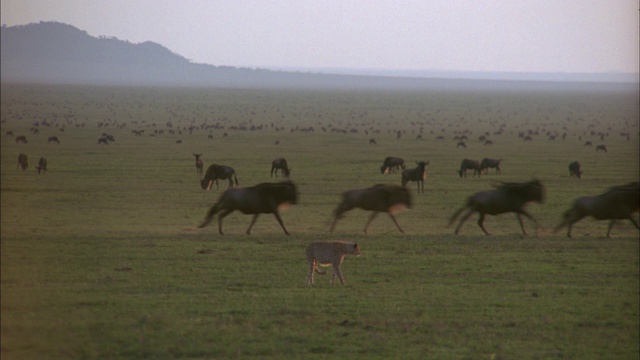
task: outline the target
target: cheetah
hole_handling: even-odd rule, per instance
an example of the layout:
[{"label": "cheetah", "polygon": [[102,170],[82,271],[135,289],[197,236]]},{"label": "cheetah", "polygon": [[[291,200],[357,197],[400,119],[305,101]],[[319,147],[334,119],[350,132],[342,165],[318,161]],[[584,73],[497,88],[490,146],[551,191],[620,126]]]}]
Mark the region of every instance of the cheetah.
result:
[{"label": "cheetah", "polygon": [[333,286],[337,275],[342,285],[345,285],[344,280],[340,270],[340,266],[346,255],[360,255],[360,248],[358,244],[349,242],[312,242],[306,249],[307,259],[310,265],[310,269],[306,284],[312,286],[314,283],[314,271],[320,274],[326,274],[326,271],[322,271],[318,270],[318,264],[324,266],[333,265],[333,273],[331,283]]}]

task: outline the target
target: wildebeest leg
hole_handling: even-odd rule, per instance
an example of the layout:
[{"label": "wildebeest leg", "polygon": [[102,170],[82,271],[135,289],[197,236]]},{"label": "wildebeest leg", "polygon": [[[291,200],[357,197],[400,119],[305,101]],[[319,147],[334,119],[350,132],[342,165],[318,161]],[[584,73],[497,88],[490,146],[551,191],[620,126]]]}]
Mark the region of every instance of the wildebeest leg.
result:
[{"label": "wildebeest leg", "polygon": [[222,235],[223,235],[222,226],[222,221],[224,217],[225,217],[235,210],[236,209],[229,209],[224,211],[219,215],[218,222],[219,234]]},{"label": "wildebeest leg", "polygon": [[369,218],[364,228],[364,232],[367,233],[367,229],[370,224],[377,215],[379,213],[374,211]]},{"label": "wildebeest leg", "polygon": [[523,215],[533,221],[536,227],[536,235],[537,237],[538,233],[539,224],[535,218],[526,211],[524,210],[520,210],[518,213],[518,218],[520,222],[521,228],[524,234],[527,235],[524,229],[524,226],[521,218],[520,215]]},{"label": "wildebeest leg", "polygon": [[485,214],[481,212],[480,211],[480,215],[479,219],[477,223],[479,226],[483,231],[486,235],[490,235],[484,227],[483,224],[485,218]]},{"label": "wildebeest leg", "polygon": [[246,232],[247,235],[251,235],[250,234],[251,229],[257,220],[259,214],[255,214],[253,217],[251,222]]},{"label": "wildebeest leg", "polygon": [[401,233],[405,233],[404,232],[399,225],[395,217],[395,216],[390,213],[387,214],[391,217],[391,218],[393,222],[394,222],[398,229]]},{"label": "wildebeest leg", "polygon": [[640,229],[640,228],[639,224],[635,221],[631,215],[629,215],[628,219],[634,224],[636,228]]},{"label": "wildebeest leg", "polygon": [[229,177],[229,185],[228,189],[229,189],[233,186],[233,182],[231,177]]},{"label": "wildebeest leg", "polygon": [[330,232],[333,232],[338,221],[340,219],[344,217],[344,213],[352,209],[352,207],[350,207],[343,201],[336,209],[334,212],[335,213],[335,217],[333,222],[332,223],[331,227]]},{"label": "wildebeest leg", "polygon": [[[278,211],[274,212],[274,215],[280,225],[284,231],[286,235],[290,235],[290,234],[286,229],[280,217]],[[257,215],[256,216],[257,218]]]},{"label": "wildebeest leg", "polygon": [[519,213],[517,213],[516,216],[521,227],[521,229],[524,235],[528,235],[525,230],[523,222],[521,217]]},{"label": "wildebeest leg", "polygon": [[459,224],[455,230],[455,234],[459,234],[458,233],[463,224],[475,211],[474,209],[469,209],[469,210],[461,219]]},{"label": "wildebeest leg", "polygon": [[610,238],[610,232],[614,225],[616,221],[615,219],[611,219],[610,223],[609,224],[607,233],[606,237],[609,238]]}]

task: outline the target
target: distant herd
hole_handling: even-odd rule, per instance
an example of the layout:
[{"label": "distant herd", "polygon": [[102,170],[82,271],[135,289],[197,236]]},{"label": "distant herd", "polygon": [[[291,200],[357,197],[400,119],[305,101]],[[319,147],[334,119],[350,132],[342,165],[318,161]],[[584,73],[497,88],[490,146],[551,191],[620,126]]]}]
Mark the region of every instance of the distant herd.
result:
[{"label": "distant herd", "polygon": [[[239,210],[243,213],[254,215],[246,233],[249,234],[259,214],[273,214],[287,236],[290,235],[283,223],[278,211],[280,207],[297,204],[298,191],[294,182],[289,179],[291,171],[283,157],[272,161],[271,176],[279,170],[287,180],[276,183],[262,183],[248,188],[237,188],[238,182],[234,169],[228,166],[213,164],[207,169],[204,178],[200,180],[202,189],[210,190],[214,181],[228,179],[229,187],[211,208],[200,228],[209,224],[218,212],[218,232],[222,235],[222,219],[235,210]],[[339,220],[350,210],[357,208],[372,212],[364,227],[365,234],[370,224],[379,213],[387,213],[401,233],[404,233],[393,213],[401,209],[412,207],[411,195],[406,186],[409,181],[418,182],[418,192],[424,192],[425,168],[430,161],[416,161],[417,167],[412,169],[406,169],[404,160],[397,157],[386,157],[380,169],[383,174],[391,172],[402,171],[401,186],[380,184],[369,188],[349,190],[342,193],[342,199],[333,213],[334,218],[329,231],[333,232]],[[543,184],[538,179],[520,183],[510,182],[502,182],[493,190],[480,191],[468,197],[464,205],[451,216],[449,223],[450,227],[465,210],[455,230],[457,235],[466,220],[475,213],[479,213],[478,225],[485,234],[489,235],[483,224],[486,215],[497,215],[507,213],[515,213],[523,234],[527,235],[523,224],[522,215],[535,223],[537,233],[538,221],[523,208],[530,202],[543,203],[545,191]],[[565,212],[561,223],[555,228],[554,233],[567,226],[567,236],[571,238],[571,229],[574,224],[585,217],[590,216],[598,220],[610,220],[607,234],[609,238],[613,226],[617,220],[629,219],[636,228],[640,229],[638,224],[632,215],[639,210],[640,198],[640,186],[638,181],[612,187],[602,194],[595,196],[582,197],[575,200],[570,209]],[[466,170],[472,170],[478,176],[493,167],[499,175],[501,159],[485,159],[480,162],[464,158],[458,171],[460,177],[466,176]],[[582,172],[577,161],[569,163],[570,176],[580,179]],[[202,171],[201,154],[195,154],[198,177]],[[233,188],[232,176],[237,187]]]}]

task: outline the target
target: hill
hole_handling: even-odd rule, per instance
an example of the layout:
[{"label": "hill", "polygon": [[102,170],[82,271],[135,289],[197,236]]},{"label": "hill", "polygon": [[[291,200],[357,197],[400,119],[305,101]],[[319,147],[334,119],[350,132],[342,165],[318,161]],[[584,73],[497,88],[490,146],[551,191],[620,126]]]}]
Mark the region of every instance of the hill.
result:
[{"label": "hill", "polygon": [[0,33],[0,59],[2,64],[0,77],[1,83],[41,83],[152,86],[186,86],[228,88],[301,88],[430,89],[444,90],[505,89],[566,89],[583,88],[591,85],[528,81],[521,81],[419,78],[361,75],[332,74],[240,68],[193,63],[159,44],[151,42],[136,44],[110,37],[94,37],[73,26],[56,22],[42,22],[19,26],[2,27]]}]

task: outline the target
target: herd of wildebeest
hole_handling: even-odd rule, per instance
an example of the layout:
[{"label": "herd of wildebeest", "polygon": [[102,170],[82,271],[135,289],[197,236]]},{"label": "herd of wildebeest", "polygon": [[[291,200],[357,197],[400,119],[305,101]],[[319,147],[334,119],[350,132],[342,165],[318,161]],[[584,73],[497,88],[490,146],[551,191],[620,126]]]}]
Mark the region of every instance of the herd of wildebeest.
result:
[{"label": "herd of wildebeest", "polygon": [[[273,214],[285,233],[290,236],[279,214],[278,208],[285,204],[296,204],[298,193],[295,183],[290,180],[274,183],[262,183],[255,186],[240,188],[232,186],[239,184],[233,167],[211,164],[201,181],[202,189],[209,189],[219,180],[229,180],[229,186],[210,209],[199,228],[207,226],[218,213],[218,232],[223,235],[222,220],[236,209],[253,217],[246,233],[250,234],[252,228],[260,214]],[[379,184],[369,188],[348,190],[342,194],[342,199],[334,211],[330,231],[333,232],[337,223],[347,211],[357,208],[372,212],[364,227],[365,234],[373,219],[380,213],[387,213],[402,234],[404,232],[393,215],[396,210],[412,207],[411,195],[406,186],[409,181],[418,182],[418,192],[424,192],[424,182],[428,161],[416,161],[417,167],[407,169],[404,160],[398,157],[386,157],[381,167],[381,173],[401,171],[401,185]],[[525,204],[532,202],[543,203],[545,190],[542,182],[536,179],[528,182],[501,182],[495,189],[478,192],[468,197],[464,205],[453,214],[448,222],[451,226],[464,211],[455,231],[457,235],[466,220],[475,213],[479,213],[478,225],[485,234],[489,235],[483,224],[486,215],[496,215],[515,212],[523,234],[527,235],[521,216],[528,218],[538,225],[536,219],[525,210]],[[555,228],[556,232],[567,226],[567,236],[571,237],[572,225],[584,218],[590,216],[598,220],[610,220],[607,234],[609,238],[613,226],[617,220],[629,219],[639,230],[640,227],[632,215],[639,210],[640,198],[640,186],[638,181],[612,187],[602,194],[577,198],[563,215],[561,223]],[[477,177],[491,167],[500,172],[500,160],[485,158],[481,162],[464,159],[458,172],[461,177],[466,175],[466,170],[472,169]],[[278,158],[272,161],[271,176],[279,170],[287,179],[292,171],[284,158]],[[582,172],[578,161],[569,163],[570,176],[579,178]],[[203,164],[200,158],[201,154],[193,154],[196,159],[196,168],[199,176],[202,172]]]}]

